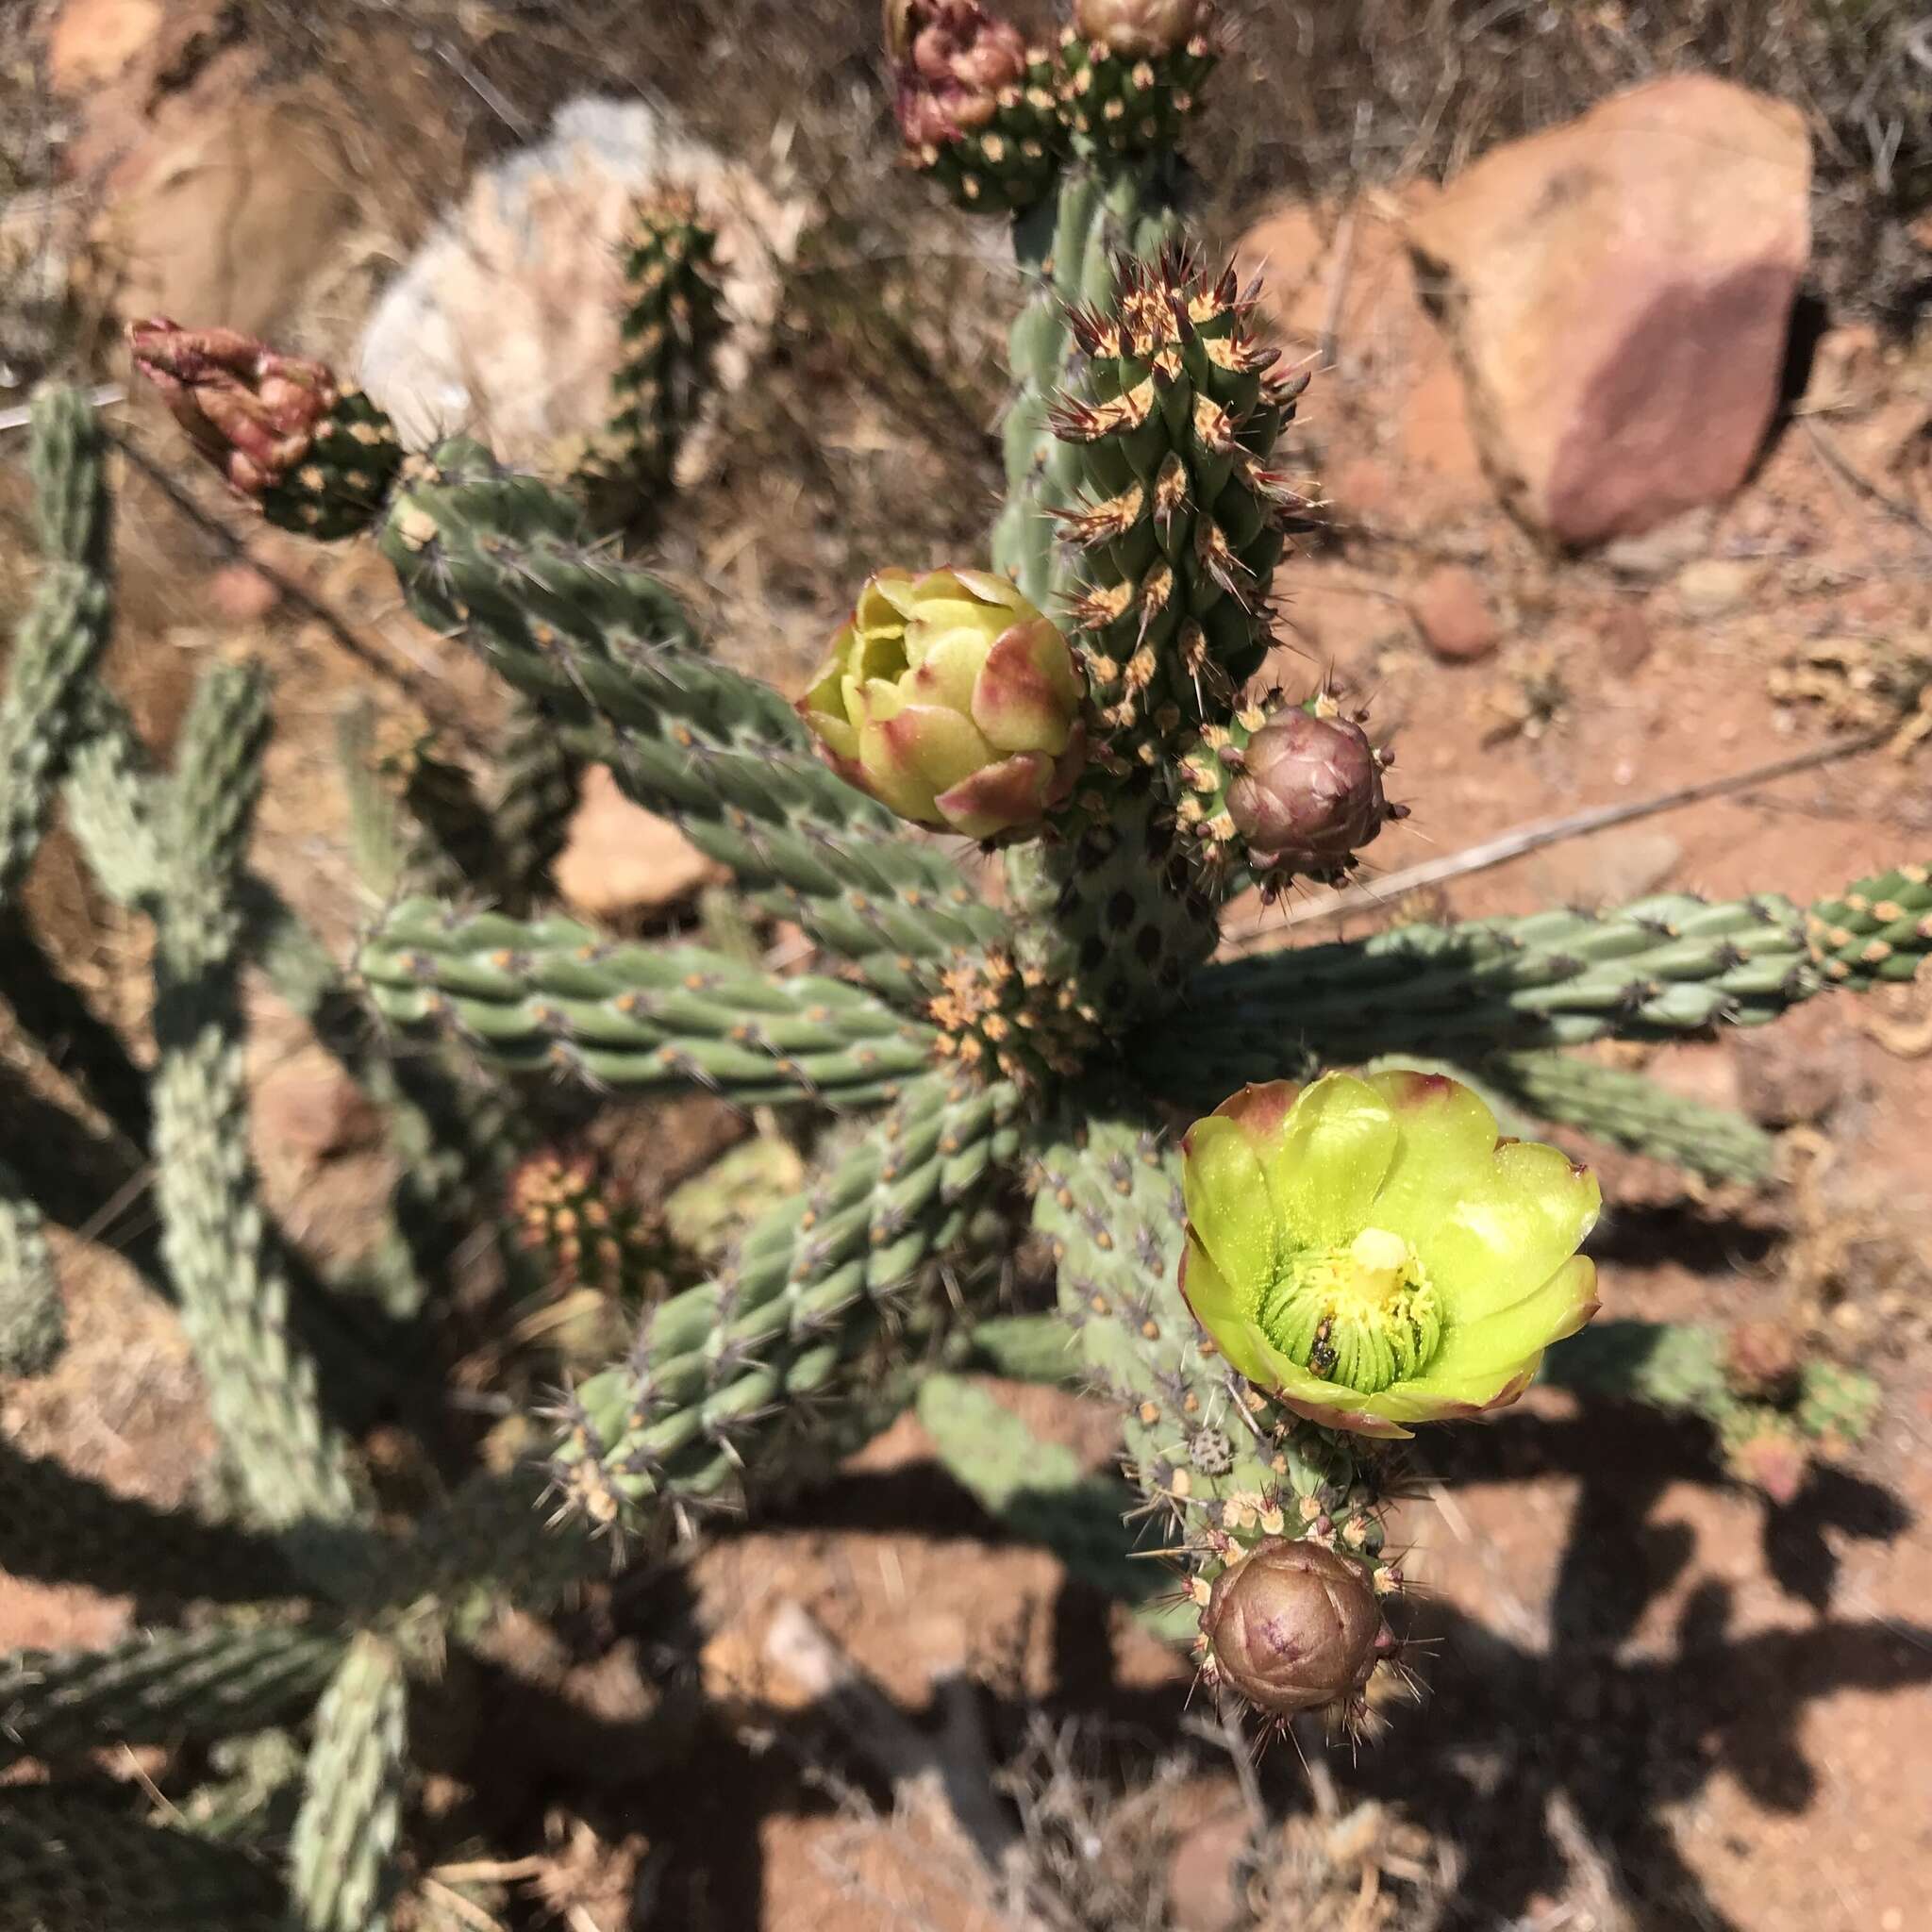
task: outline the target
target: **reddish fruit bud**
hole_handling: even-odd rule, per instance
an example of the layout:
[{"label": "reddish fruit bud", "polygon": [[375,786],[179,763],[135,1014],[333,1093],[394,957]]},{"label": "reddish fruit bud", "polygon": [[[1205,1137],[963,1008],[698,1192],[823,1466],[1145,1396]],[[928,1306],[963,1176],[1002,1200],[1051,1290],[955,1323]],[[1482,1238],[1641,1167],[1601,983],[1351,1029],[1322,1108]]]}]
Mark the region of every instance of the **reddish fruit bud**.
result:
[{"label": "reddish fruit bud", "polygon": [[1268,722],[1246,745],[1239,774],[1227,788],[1227,812],[1247,844],[1251,863],[1258,870],[1324,875],[1347,867],[1359,848],[1371,841],[1392,813],[1382,787],[1383,760],[1357,724],[1342,717],[1315,715],[1299,708],[1288,708]]},{"label": "reddish fruit bud", "polygon": [[1208,27],[1214,9],[1208,0],[1078,0],[1074,9],[1074,27],[1088,42],[1106,47],[1110,53],[1125,58],[1158,58],[1183,46]]},{"label": "reddish fruit bud", "polygon": [[229,328],[186,330],[163,317],[131,325],[128,333],[136,368],[155,385],[181,427],[239,494],[258,501],[307,459],[317,430],[341,401],[333,372],[318,361],[278,354],[260,341]]},{"label": "reddish fruit bud", "polygon": [[1346,1703],[1362,1692],[1384,1644],[1385,1629],[1369,1573],[1363,1566],[1317,1542],[1272,1538],[1231,1565],[1215,1581],[1201,1621],[1216,1673],[1231,1687],[1262,1709],[1283,1717]]},{"label": "reddish fruit bud", "polygon": [[987,125],[995,113],[1001,95],[1024,83],[1029,64],[1027,45],[1016,27],[992,16],[974,0],[886,0],[885,37],[896,81],[895,113],[904,138],[914,149],[941,146]]}]

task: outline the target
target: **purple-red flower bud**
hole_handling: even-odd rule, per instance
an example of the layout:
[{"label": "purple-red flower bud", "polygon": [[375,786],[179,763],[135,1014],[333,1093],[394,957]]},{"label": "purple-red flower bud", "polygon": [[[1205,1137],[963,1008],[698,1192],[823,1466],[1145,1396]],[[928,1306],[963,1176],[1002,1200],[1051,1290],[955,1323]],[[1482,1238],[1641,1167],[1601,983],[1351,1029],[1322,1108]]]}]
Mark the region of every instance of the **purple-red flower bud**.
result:
[{"label": "purple-red flower bud", "polygon": [[941,146],[986,125],[995,113],[1001,95],[1024,83],[1029,60],[1026,42],[1015,26],[991,14],[974,0],[886,0],[884,39],[894,67],[896,118],[906,142],[915,149]]},{"label": "purple-red flower bud", "polygon": [[307,459],[318,429],[336,408],[341,396],[334,374],[322,362],[277,353],[257,340],[229,328],[184,329],[164,317],[130,325],[128,335],[137,370],[156,386],[175,420],[238,494],[258,501]]},{"label": "purple-red flower bud", "polygon": [[1357,852],[1374,839],[1391,813],[1382,786],[1383,760],[1357,724],[1340,716],[1322,716],[1290,707],[1269,721],[1246,745],[1240,772],[1228,787],[1226,808],[1257,868],[1320,874],[1346,866]]},{"label": "purple-red flower bud", "polygon": [[1386,1630],[1369,1574],[1363,1566],[1319,1543],[1279,1538],[1262,1541],[1216,1578],[1201,1620],[1218,1676],[1258,1707],[1282,1717],[1348,1703],[1360,1694],[1386,1643]]}]

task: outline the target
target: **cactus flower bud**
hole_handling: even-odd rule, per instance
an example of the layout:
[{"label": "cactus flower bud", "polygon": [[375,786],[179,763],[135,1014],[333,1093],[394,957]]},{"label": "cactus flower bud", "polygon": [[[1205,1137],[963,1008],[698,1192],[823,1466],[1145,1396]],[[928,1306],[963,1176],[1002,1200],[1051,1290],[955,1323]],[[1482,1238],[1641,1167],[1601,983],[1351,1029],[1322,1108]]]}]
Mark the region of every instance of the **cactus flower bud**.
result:
[{"label": "cactus flower bud", "polygon": [[155,385],[176,421],[237,494],[258,504],[272,522],[324,540],[363,529],[375,522],[402,458],[392,426],[359,392],[341,390],[331,370],[320,361],[279,354],[255,339],[227,328],[187,330],[162,317],[130,325],[128,334],[136,369]]},{"label": "cactus flower bud", "polygon": [[1388,1640],[1368,1570],[1320,1542],[1275,1538],[1262,1541],[1222,1572],[1215,1581],[1201,1618],[1213,1674],[1257,1707],[1281,1717],[1351,1703],[1360,1695]]},{"label": "cactus flower bud", "polygon": [[1105,47],[1111,54],[1129,58],[1165,56],[1183,46],[1205,29],[1213,12],[1209,0],[1075,0],[1074,26],[1086,42]]},{"label": "cactus flower bud", "polygon": [[904,571],[883,571],[867,582],[852,620],[839,634],[798,708],[844,775],[909,821],[983,840],[1029,829],[1067,795],[1085,762],[1084,681],[1064,636],[1003,576],[971,570],[941,570],[917,577]]},{"label": "cactus flower bud", "polygon": [[1236,1370],[1299,1414],[1339,1428],[1381,1437],[1407,1436],[1409,1423],[1472,1415],[1513,1401],[1530,1382],[1549,1344],[1579,1329],[1596,1310],[1594,1265],[1575,1253],[1602,1205],[1597,1181],[1553,1146],[1498,1139],[1496,1119],[1474,1091],[1446,1076],[1397,1070],[1369,1077],[1331,1073],[1303,1090],[1284,1081],[1248,1087],[1190,1130],[1182,1148],[1188,1224],[1180,1287],[1194,1314]]},{"label": "cactus flower bud", "polygon": [[1256,871],[1325,876],[1343,871],[1397,810],[1388,804],[1381,782],[1384,761],[1355,721],[1293,706],[1275,713],[1249,741],[1226,794],[1226,812],[1247,847],[1250,863]]},{"label": "cactus flower bud", "polygon": [[892,68],[895,116],[913,163],[939,178],[964,207],[991,212],[1026,208],[1042,196],[1052,179],[1061,132],[1050,57],[1029,46],[1017,28],[972,0],[885,0],[884,39]]}]

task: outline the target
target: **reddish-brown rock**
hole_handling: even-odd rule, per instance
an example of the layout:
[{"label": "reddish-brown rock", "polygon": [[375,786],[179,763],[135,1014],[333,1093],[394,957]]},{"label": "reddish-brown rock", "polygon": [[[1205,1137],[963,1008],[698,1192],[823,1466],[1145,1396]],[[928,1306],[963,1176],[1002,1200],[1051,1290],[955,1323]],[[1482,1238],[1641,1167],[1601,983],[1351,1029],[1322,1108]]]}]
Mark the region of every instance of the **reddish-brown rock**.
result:
[{"label": "reddish-brown rock", "polygon": [[222,566],[209,574],[206,583],[206,598],[212,611],[224,621],[238,626],[258,624],[274,611],[280,600],[281,591],[269,577],[246,564],[233,563]]},{"label": "reddish-brown rock", "polygon": [[1809,142],[1800,111],[1710,76],[1686,74],[1615,95],[1578,120],[1495,150],[1407,216],[1407,239],[1456,344],[1484,458],[1507,503],[1524,523],[1569,546],[1646,528],[1693,505],[1724,498],[1743,480],[1778,400],[1791,300],[1808,259]]},{"label": "reddish-brown rock", "polygon": [[1471,662],[1487,656],[1501,641],[1501,625],[1476,575],[1464,566],[1450,564],[1438,567],[1423,579],[1410,598],[1409,608],[1424,641],[1436,656],[1452,662]]},{"label": "reddish-brown rock", "polygon": [[723,877],[722,869],[697,850],[672,823],[625,800],[606,767],[598,765],[586,773],[581,805],[571,824],[568,841],[554,869],[558,893],[575,909],[598,918],[661,909],[693,896],[704,886]]}]

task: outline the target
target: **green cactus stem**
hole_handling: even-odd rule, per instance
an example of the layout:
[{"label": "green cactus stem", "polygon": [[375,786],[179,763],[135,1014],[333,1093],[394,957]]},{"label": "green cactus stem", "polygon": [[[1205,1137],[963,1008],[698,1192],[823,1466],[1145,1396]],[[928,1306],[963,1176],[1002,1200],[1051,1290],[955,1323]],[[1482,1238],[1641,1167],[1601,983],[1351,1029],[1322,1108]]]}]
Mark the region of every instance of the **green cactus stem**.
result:
[{"label": "green cactus stem", "polygon": [[1062,109],[1076,137],[1099,150],[1124,154],[1169,151],[1175,147],[1201,104],[1201,90],[1220,59],[1224,37],[1212,5],[1170,6],[1166,11],[1191,13],[1194,22],[1176,36],[1143,36],[1119,30],[1108,16],[1124,9],[1107,7],[1106,0],[1080,0],[1074,20],[1062,33],[1059,45]]},{"label": "green cactus stem", "polygon": [[575,480],[596,508],[606,507],[631,524],[671,485],[678,455],[709,391],[716,353],[725,330],[724,306],[714,259],[718,235],[688,190],[669,189],[641,198],[634,208],[623,247],[622,358],[612,379],[612,416],[576,465]]},{"label": "green cactus stem", "polygon": [[257,792],[267,716],[262,680],[245,670],[225,667],[204,676],[184,726],[169,799],[170,889],[159,894],[155,1029],[160,1055],[155,1083],[157,1195],[163,1226],[162,1248],[187,1332],[206,1375],[213,1416],[234,1471],[262,1523],[273,1527],[348,1521],[357,1511],[344,1446],[322,1420],[314,1366],[290,1330],[291,1284],[271,1241],[258,1201],[248,1147],[239,971],[244,921],[235,889]]},{"label": "green cactus stem", "polygon": [[1710,903],[1690,895],[1660,895],[1599,914],[1560,910],[1458,925],[1411,924],[1360,940],[1301,947],[1208,966],[1188,987],[1185,1021],[1138,1041],[1136,1067],[1156,1091],[1191,1104],[1214,1104],[1246,1081],[1305,1077],[1319,1065],[1350,1065],[1386,1054],[1431,1054],[1453,1060],[1474,1050],[1574,1044],[1603,1037],[1667,1039],[1718,1024],[1761,1024],[1819,990],[1797,908],[1781,895]]},{"label": "green cactus stem", "polygon": [[16,633],[0,704],[0,909],[12,900],[37,852],[51,811],[55,791],[77,732],[77,699],[108,642],[111,625],[111,597],[106,578],[87,566],[56,561],[43,565],[28,609]]},{"label": "green cactus stem", "polygon": [[269,1866],[246,1853],[187,1831],[151,1826],[102,1803],[54,1789],[11,1789],[0,1809],[0,1932],[288,1932],[287,1892]]},{"label": "green cactus stem", "polygon": [[1020,1382],[1078,1385],[1087,1374],[1073,1334],[1056,1314],[990,1317],[975,1323],[968,1334],[962,1367]]},{"label": "green cactus stem", "polygon": [[64,1350],[66,1340],[64,1306],[39,1209],[12,1167],[0,1160],[0,1384],[11,1377],[37,1376],[51,1368]]},{"label": "green cactus stem", "polygon": [[378,722],[374,707],[365,700],[348,707],[337,720],[336,750],[348,801],[351,855],[365,889],[380,901],[405,889],[457,896],[495,888],[495,852],[491,819],[468,771],[441,755],[432,732],[396,721]]},{"label": "green cactus stem", "polygon": [[1050,1240],[1058,1271],[1058,1305],[1088,1374],[1124,1410],[1129,1475],[1185,1576],[1194,1610],[1206,1609],[1215,1578],[1259,1544],[1282,1537],[1313,1539],[1357,1561],[1382,1594],[1396,1588],[1399,1575],[1385,1562],[1374,1462],[1368,1447],[1279,1412],[1208,1350],[1176,1285],[1186,1211],[1180,1198],[1178,1153],[1131,1104],[1095,1095],[1091,1117],[1046,1145],[1035,1168],[1035,1224]]},{"label": "green cactus stem", "polygon": [[1932,868],[1912,863],[1857,882],[1838,898],[1819,901],[1807,913],[1805,926],[1820,967],[1828,982],[1860,991],[1879,983],[1910,981],[1932,952]]},{"label": "green cactus stem", "polygon": [[1742,1114],[1675,1094],[1643,1074],[1606,1066],[1557,1051],[1495,1055],[1480,1062],[1479,1077],[1517,1107],[1541,1119],[1568,1124],[1610,1144],[1676,1165],[1712,1180],[1759,1186],[1773,1174],[1776,1144],[1771,1136]]},{"label": "green cactus stem", "polygon": [[69,385],[46,384],[33,397],[27,464],[33,490],[39,542],[46,558],[82,566],[102,576],[108,573],[111,528],[110,504],[106,480],[106,440],[96,415],[84,391]]},{"label": "green cactus stem", "polygon": [[491,810],[497,842],[498,892],[500,908],[515,916],[526,915],[538,903],[553,895],[552,871],[566,846],[570,823],[578,806],[583,766],[562,742],[555,722],[541,704],[521,696],[514,699],[498,750]]},{"label": "green cactus stem", "polygon": [[400,1829],[406,1767],[408,1690],[399,1652],[389,1640],[366,1631],[354,1639],[319,1707],[306,1771],[305,1790],[291,1837],[290,1864],[294,1924],[303,1932],[385,1932],[395,1884],[392,1857]]},{"label": "green cactus stem", "polygon": [[732,1269],[646,1311],[628,1358],[575,1389],[564,1407],[555,1472],[558,1489],[597,1526],[641,1527],[655,1502],[702,1502],[765,1466],[773,1434],[759,1420],[839,1392],[841,1375],[861,1357],[880,1317],[926,1263],[958,1242],[983,1181],[1018,1147],[1014,1089],[929,1074],[808,1194],[772,1208],[745,1237]]},{"label": "green cactus stem", "polygon": [[891,813],[842,781],[819,759],[806,726],[778,694],[697,655],[685,613],[660,583],[586,549],[569,503],[535,481],[504,473],[477,444],[455,441],[414,465],[386,524],[382,543],[418,616],[440,629],[462,634],[521,691],[547,702],[573,751],[608,761],[620,787],[638,803],[676,819],[692,841],[886,991],[913,991],[922,959],[996,937],[1003,926],[936,848],[901,838]]},{"label": "green cactus stem", "polygon": [[394,907],[364,946],[359,968],[381,1015],[400,1026],[443,1022],[471,1048],[504,1068],[566,1070],[597,1086],[633,1089],[695,1083],[746,1105],[809,1097],[839,1107],[892,1098],[934,1063],[936,1031],[898,1014],[858,988],[824,978],[779,979],[724,956],[695,947],[664,949],[612,941],[589,927],[555,916],[525,924],[494,914],[459,920],[430,902],[410,900]]},{"label": "green cactus stem", "polygon": [[229,1624],[192,1632],[165,1630],[131,1639],[107,1650],[65,1652],[23,1651],[0,1658],[0,1765],[29,1756],[49,1761],[87,1752],[107,1742],[166,1743],[230,1735],[260,1728],[308,1706],[323,1690],[342,1657],[348,1639],[336,1629],[299,1624],[270,1624],[253,1627]]},{"label": "green cactus stem", "polygon": [[235,1526],[207,1522],[189,1510],[161,1510],[143,1501],[122,1496],[48,1458],[33,1457],[0,1440],[0,1568],[18,1579],[99,1585],[106,1580],[146,1604],[183,1604],[201,1599],[240,1605],[291,1596],[299,1586],[275,1543]]}]

